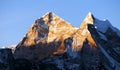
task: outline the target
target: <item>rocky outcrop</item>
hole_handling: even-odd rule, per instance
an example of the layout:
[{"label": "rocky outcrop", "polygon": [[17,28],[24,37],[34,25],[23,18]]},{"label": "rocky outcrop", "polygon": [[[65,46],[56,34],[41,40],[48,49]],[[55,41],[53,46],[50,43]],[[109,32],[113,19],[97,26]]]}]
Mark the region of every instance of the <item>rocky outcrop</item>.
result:
[{"label": "rocky outcrop", "polygon": [[0,69],[3,70],[12,70],[13,68],[13,63],[12,63],[14,59],[13,58],[11,49],[0,49]]}]

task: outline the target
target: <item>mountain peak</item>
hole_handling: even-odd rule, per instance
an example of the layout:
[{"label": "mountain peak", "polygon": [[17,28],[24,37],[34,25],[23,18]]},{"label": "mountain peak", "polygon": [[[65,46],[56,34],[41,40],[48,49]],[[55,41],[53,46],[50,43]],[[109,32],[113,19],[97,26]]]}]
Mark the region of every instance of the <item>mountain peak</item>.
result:
[{"label": "mountain peak", "polygon": [[[51,12],[47,12],[46,14],[41,17],[42,18],[48,17],[49,19],[53,17],[58,17],[55,13]],[[60,18],[60,17],[59,16],[59,18]]]},{"label": "mountain peak", "polygon": [[90,12],[89,12],[85,19],[86,22],[87,20],[87,23],[94,23],[94,17],[92,13]]},{"label": "mountain peak", "polygon": [[92,13],[90,12],[87,14],[90,16],[92,16]]},{"label": "mountain peak", "polygon": [[[36,62],[44,58],[50,56],[48,55],[56,54],[60,54],[61,52],[63,53],[65,51],[64,40],[69,37],[70,37],[75,33],[77,29],[76,29],[69,23],[63,20],[63,19],[51,12],[46,13],[43,17],[36,19],[34,23],[29,30],[26,35],[22,40],[17,46],[17,48],[14,55],[16,59],[17,58],[23,58],[33,61],[31,62]],[[31,55],[32,54],[27,52],[29,52],[30,50],[30,52],[34,51],[36,52],[33,52],[34,55]],[[20,54],[23,52],[24,51],[24,54]],[[30,48],[35,48],[33,49],[28,49]],[[31,57],[29,57],[29,55],[33,56]],[[21,49],[23,50],[18,50]],[[42,54],[45,53],[44,55]],[[24,46],[24,49],[23,48]]]},{"label": "mountain peak", "polygon": [[[80,46],[83,46],[83,44],[86,40],[87,39],[90,45],[95,46],[93,47],[97,47],[95,42],[92,38],[90,33],[88,29],[88,24],[94,24],[95,19],[94,18],[91,12],[89,12],[81,24],[78,31],[79,35],[81,35],[81,38],[80,38],[82,45]],[[78,35],[77,37],[79,37]]]},{"label": "mountain peak", "polygon": [[54,13],[50,11],[51,12],[48,12],[41,17],[43,17],[51,14],[52,16]]},{"label": "mountain peak", "polygon": [[93,24],[94,22],[94,18],[91,12],[89,12],[83,21],[80,26],[81,29],[87,28],[87,24]]}]

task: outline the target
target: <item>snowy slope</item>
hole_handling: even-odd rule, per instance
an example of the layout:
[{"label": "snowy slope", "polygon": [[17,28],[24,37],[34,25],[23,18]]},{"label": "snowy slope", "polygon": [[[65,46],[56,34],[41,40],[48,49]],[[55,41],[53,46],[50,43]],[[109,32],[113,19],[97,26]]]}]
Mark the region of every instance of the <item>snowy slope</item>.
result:
[{"label": "snowy slope", "polygon": [[104,20],[99,20],[95,18],[94,21],[94,25],[96,26],[97,30],[103,33],[105,33],[109,27],[110,28],[113,30],[120,36],[120,30],[116,29],[118,28],[113,27],[111,23],[107,20],[106,19]]}]

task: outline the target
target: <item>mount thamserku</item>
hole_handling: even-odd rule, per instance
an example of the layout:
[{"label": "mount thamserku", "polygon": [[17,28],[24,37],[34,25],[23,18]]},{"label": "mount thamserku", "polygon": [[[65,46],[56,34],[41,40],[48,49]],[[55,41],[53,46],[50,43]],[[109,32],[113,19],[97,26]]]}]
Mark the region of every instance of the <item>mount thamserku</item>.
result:
[{"label": "mount thamserku", "polygon": [[116,28],[112,26],[108,20],[99,20],[96,18],[90,13],[89,13],[83,21],[79,28],[76,28],[74,27],[69,23],[60,18],[53,13],[51,12],[49,12],[43,16],[35,21],[32,25],[29,30],[23,38],[15,48],[8,48],[0,49],[0,69],[5,70],[120,70],[120,31]]}]

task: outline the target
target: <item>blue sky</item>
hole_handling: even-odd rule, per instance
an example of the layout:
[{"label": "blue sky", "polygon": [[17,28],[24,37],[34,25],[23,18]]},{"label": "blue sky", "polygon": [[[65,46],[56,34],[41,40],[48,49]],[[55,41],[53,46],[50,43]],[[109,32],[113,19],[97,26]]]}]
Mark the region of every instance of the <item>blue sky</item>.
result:
[{"label": "blue sky", "polygon": [[120,29],[120,7],[120,0],[1,0],[0,3],[0,47],[8,45],[18,44],[18,43],[23,37],[26,33],[31,25],[34,21],[36,19],[39,17],[40,17],[45,14],[45,13],[50,11],[53,12],[65,20],[71,23],[73,26],[78,27],[79,27],[82,22],[83,18],[84,19],[88,12],[92,12],[94,16],[101,20],[104,19],[108,19],[111,23],[114,26]]}]

